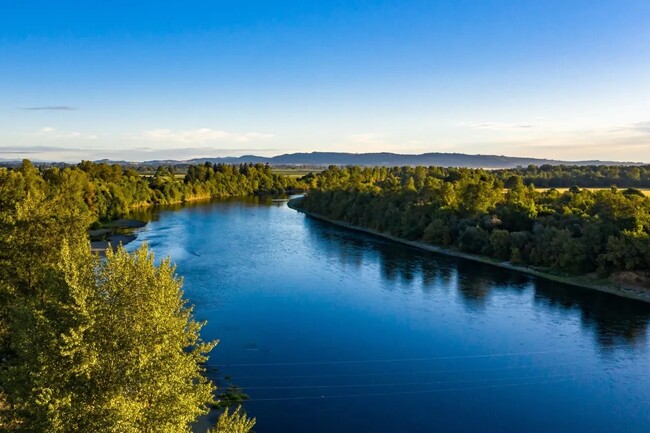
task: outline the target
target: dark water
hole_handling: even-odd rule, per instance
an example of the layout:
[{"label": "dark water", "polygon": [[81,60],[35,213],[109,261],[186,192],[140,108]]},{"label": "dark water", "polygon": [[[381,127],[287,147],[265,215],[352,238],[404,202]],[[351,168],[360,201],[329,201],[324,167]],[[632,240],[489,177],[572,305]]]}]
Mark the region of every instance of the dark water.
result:
[{"label": "dark water", "polygon": [[154,211],[149,217],[153,219],[129,249],[146,240],[159,257],[171,255],[185,281],[186,295],[195,306],[197,318],[209,320],[203,332],[205,339],[220,338],[210,363],[221,366],[212,376],[219,383],[228,375],[252,397],[244,408],[257,419],[257,433],[414,432],[650,432],[650,305],[553,283],[475,263],[422,252],[319,222],[287,208],[286,203],[264,198],[216,202],[178,209]]}]

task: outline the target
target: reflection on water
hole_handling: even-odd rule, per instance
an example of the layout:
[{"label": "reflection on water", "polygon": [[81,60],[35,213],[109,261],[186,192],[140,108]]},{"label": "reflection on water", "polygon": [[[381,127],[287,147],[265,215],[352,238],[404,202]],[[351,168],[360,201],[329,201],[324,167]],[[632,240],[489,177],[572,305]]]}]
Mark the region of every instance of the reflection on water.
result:
[{"label": "reflection on water", "polygon": [[[157,206],[152,206],[136,209],[130,212],[129,218],[136,219],[141,221],[150,222],[159,220],[161,214],[165,214],[183,209],[191,209],[198,214],[209,215],[214,212],[213,206],[215,199],[207,199],[205,200],[197,200],[184,203],[179,203]],[[267,206],[271,205],[280,207],[284,207],[291,196],[283,194],[277,195],[268,195],[256,196],[234,197],[226,198],[218,200],[219,203],[224,204],[233,203],[242,206],[255,208],[261,205]]]},{"label": "reflection on water", "polygon": [[[252,397],[244,408],[259,419],[256,430],[264,433],[399,432],[547,432],[551,431],[632,432],[650,431],[650,349],[647,343],[650,313],[648,304],[539,279],[532,276],[451,257],[425,252],[308,218],[271,197],[251,197],[144,210],[131,216],[150,221],[129,250],[146,240],[159,258],[170,254],[185,282],[185,290],[199,320],[208,320],[202,334],[206,340],[221,339],[211,359],[210,377],[218,382],[228,375]],[[204,433],[205,426],[194,431]]]},{"label": "reflection on water", "polygon": [[586,329],[593,329],[595,333],[598,344],[605,348],[625,343],[636,344],[646,344],[646,333],[650,320],[650,312],[649,305],[602,293],[567,287],[559,287],[558,284],[543,280],[537,280],[535,284],[535,302],[543,307],[564,310],[577,310],[580,315],[582,326]]},{"label": "reflection on water", "polygon": [[434,287],[451,287],[456,290],[465,306],[475,312],[486,308],[486,302],[493,291],[521,291],[527,289],[533,289],[535,303],[547,309],[574,310],[579,312],[582,326],[594,332],[598,344],[605,348],[623,344],[645,344],[650,320],[650,305],[608,294],[571,286],[467,260],[421,251],[407,246],[397,245],[389,241],[339,228],[315,219],[308,219],[309,232],[314,244],[327,256],[337,258],[342,264],[358,268],[363,267],[366,257],[376,257],[380,264],[382,277],[389,281],[398,281],[403,285],[418,285],[426,294]]}]

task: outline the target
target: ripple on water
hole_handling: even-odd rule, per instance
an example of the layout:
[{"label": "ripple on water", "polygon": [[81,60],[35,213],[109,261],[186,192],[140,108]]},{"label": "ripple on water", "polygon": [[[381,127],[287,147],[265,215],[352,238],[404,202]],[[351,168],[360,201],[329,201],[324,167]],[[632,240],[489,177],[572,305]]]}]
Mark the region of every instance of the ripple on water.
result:
[{"label": "ripple on water", "polygon": [[587,431],[591,433],[619,431],[632,432],[650,431],[650,350],[648,346],[650,305],[550,282],[502,269],[423,252],[334,227],[279,206],[252,201],[228,200],[189,207],[173,212],[159,211],[141,234],[158,256],[171,255],[185,281],[185,290],[200,320],[208,319],[203,338],[221,340],[209,363],[222,366],[211,375],[228,375],[252,397],[245,408],[258,419],[257,431],[291,433],[308,431],[316,433],[376,431],[531,432]]}]

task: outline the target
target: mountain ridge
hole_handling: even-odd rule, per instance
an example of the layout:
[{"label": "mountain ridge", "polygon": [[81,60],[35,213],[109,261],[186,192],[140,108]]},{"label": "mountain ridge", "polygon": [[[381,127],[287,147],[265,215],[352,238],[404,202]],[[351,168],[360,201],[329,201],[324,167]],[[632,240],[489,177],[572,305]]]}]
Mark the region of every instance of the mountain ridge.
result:
[{"label": "mountain ridge", "polygon": [[418,154],[402,154],[386,152],[368,153],[324,152],[300,152],[296,153],[287,153],[270,157],[266,157],[254,155],[244,155],[237,157],[205,157],[186,160],[156,160],[144,161],[143,164],[157,165],[168,164],[198,164],[207,162],[214,163],[268,163],[272,165],[313,166],[344,165],[375,166],[414,166],[418,165],[433,166],[480,168],[515,168],[520,166],[537,165],[645,165],[641,162],[588,160],[574,161],[558,160],[554,159],[475,154],[433,152]]},{"label": "mountain ridge", "polygon": [[[240,156],[204,157],[183,160],[179,159],[159,159],[140,161],[101,159],[94,160],[94,162],[131,166],[144,165],[148,166],[200,164],[205,162],[230,164],[253,163],[269,164],[275,166],[300,167],[326,167],[330,165],[346,166],[350,165],[369,166],[432,166],[501,169],[524,167],[531,165],[541,166],[549,165],[594,166],[600,165],[613,166],[634,166],[649,165],[650,162],[631,161],[579,160],[575,161],[544,158],[506,156],[502,155],[432,152],[418,154],[403,154],[387,152],[359,153],[339,152],[296,152],[267,157],[250,154]],[[0,166],[14,166],[20,164],[21,159],[0,159]],[[37,164],[73,165],[77,164],[52,161],[32,160]]]}]

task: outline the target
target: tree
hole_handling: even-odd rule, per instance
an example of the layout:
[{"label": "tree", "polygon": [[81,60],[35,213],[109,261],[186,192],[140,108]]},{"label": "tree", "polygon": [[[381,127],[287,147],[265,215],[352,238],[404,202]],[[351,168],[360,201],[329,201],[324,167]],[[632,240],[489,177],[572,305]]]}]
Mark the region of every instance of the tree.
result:
[{"label": "tree", "polygon": [[464,230],[459,239],[459,247],[461,251],[477,254],[481,254],[489,243],[489,235],[482,228],[469,226]]},{"label": "tree", "polygon": [[[58,281],[56,267],[61,258],[61,245],[65,242],[87,245],[86,227],[90,222],[90,216],[75,182],[68,178],[55,179],[50,186],[40,177],[38,171],[25,160],[19,169],[11,171],[0,170],[0,429],[18,428],[21,424],[16,402],[20,406],[16,393],[18,382],[24,377],[12,375],[8,367],[21,365],[24,361],[19,357],[20,353],[29,349],[29,342],[38,337],[27,332],[18,332],[24,327],[30,327],[51,319],[53,313],[48,307],[55,290],[46,290],[46,287],[54,287]],[[60,307],[58,313],[64,313]]]},{"label": "tree", "polygon": [[492,256],[501,260],[505,260],[509,259],[511,253],[510,240],[510,236],[508,231],[499,229],[494,229],[490,235],[489,241],[490,245],[490,249]]},{"label": "tree", "polygon": [[[611,188],[593,191],[587,188],[574,187],[563,193],[553,189],[545,192],[536,191],[534,181],[546,185],[611,186],[621,180],[650,181],[650,169],[642,166],[635,170],[625,167],[531,166],[526,168],[491,171],[478,169],[426,167],[333,167],[314,176],[310,182],[318,187],[309,191],[297,206],[306,211],[410,240],[419,240],[531,266],[544,267],[549,271],[579,275],[597,271],[602,275],[623,270],[646,275],[650,266],[650,200],[640,190]],[[510,188],[504,193],[504,185]]]},{"label": "tree", "polygon": [[41,286],[42,300],[24,297],[15,314],[23,320],[14,323],[12,346],[16,354],[3,376],[9,399],[20,422],[16,431],[77,432],[190,432],[190,424],[200,415],[205,414],[214,400],[214,385],[204,377],[202,364],[216,343],[203,342],[199,334],[202,324],[195,321],[181,291],[182,283],[167,258],[157,265],[145,245],[131,255],[120,247],[114,254],[109,248],[104,262],[90,254],[88,244],[63,245],[58,274]]},{"label": "tree", "polygon": [[251,431],[257,420],[248,418],[244,413],[240,413],[241,407],[239,405],[231,414],[227,407],[224,412],[224,413],[220,415],[217,422],[216,429],[209,432],[211,433],[247,433]]}]

